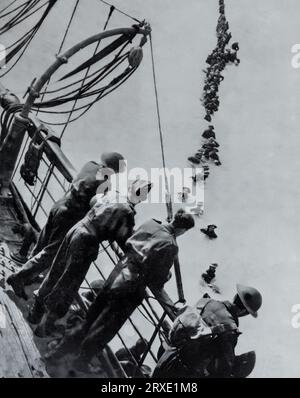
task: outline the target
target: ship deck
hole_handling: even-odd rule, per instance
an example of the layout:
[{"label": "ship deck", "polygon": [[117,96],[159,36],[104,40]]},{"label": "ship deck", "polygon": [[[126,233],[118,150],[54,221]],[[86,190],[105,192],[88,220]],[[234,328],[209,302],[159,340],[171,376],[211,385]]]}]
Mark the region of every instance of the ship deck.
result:
[{"label": "ship deck", "polygon": [[[66,359],[62,362],[51,366],[44,361],[43,357],[49,346],[51,339],[40,339],[35,336],[33,328],[26,320],[29,308],[31,303],[20,299],[17,297],[6,282],[8,277],[13,273],[17,272],[19,267],[15,262],[10,259],[10,251],[19,248],[22,241],[22,237],[13,231],[14,227],[20,223],[20,221],[13,197],[0,198],[0,350],[1,354],[0,369],[0,378],[46,378],[53,377],[57,378],[74,377],[94,377],[101,378],[111,376],[109,373],[101,369],[98,374],[82,374],[72,370],[71,363],[71,359]],[[30,288],[32,291],[38,286],[34,286]]]},{"label": "ship deck", "polygon": [[8,276],[17,271],[18,267],[14,262],[9,259],[10,254],[10,250],[16,250],[20,245],[22,240],[21,236],[13,232],[13,228],[20,223],[14,204],[13,197],[0,198],[0,271],[1,275],[0,300],[1,309],[0,320],[0,350],[1,354],[0,369],[0,377],[9,378],[20,378],[49,377],[43,362],[41,353],[35,341],[33,332],[26,320],[25,315],[20,305],[19,301],[8,287],[6,283]]}]

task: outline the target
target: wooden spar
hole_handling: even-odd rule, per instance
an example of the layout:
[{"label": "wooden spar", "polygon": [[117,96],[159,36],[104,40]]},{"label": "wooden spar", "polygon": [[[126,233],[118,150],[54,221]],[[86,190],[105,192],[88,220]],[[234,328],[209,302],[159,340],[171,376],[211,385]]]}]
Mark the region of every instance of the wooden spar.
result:
[{"label": "wooden spar", "polygon": [[124,34],[129,35],[136,33],[145,36],[149,35],[152,29],[148,28],[143,29],[141,28],[117,28],[119,29],[108,30],[95,35],[90,37],[74,46],[62,54],[58,55],[56,60],[34,84],[29,91],[29,95],[21,113],[22,118],[28,118],[29,113],[37,97],[41,91],[44,86],[56,71],[64,64],[73,56],[80,51],[85,48],[92,44],[104,39],[107,38]]},{"label": "wooden spar", "polygon": [[[51,78],[55,72],[73,56],[83,49],[94,43],[98,42],[103,39],[124,34],[131,35],[136,33],[147,37],[151,32],[151,28],[147,26],[144,28],[139,27],[123,28],[119,28],[105,31],[92,36],[77,44],[62,54],[57,55],[56,60],[34,84],[29,89],[29,95],[20,113],[15,116],[11,129],[5,138],[0,150],[0,195],[8,195],[12,176],[21,148],[24,138],[27,126],[30,121],[29,114],[36,99],[44,86]],[[143,46],[145,41],[140,44]]]}]

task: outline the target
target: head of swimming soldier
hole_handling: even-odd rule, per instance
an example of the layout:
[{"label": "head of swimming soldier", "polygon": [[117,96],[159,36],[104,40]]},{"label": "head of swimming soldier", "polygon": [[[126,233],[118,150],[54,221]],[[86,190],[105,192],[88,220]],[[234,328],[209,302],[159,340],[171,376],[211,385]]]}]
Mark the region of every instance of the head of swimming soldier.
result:
[{"label": "head of swimming soldier", "polygon": [[236,308],[238,317],[242,317],[246,316],[251,315],[256,319],[258,315],[258,311],[262,305],[262,296],[258,290],[254,288],[238,284],[237,287],[237,293],[233,299],[233,303]]},{"label": "head of swimming soldier", "polygon": [[176,214],[171,224],[174,228],[176,238],[182,235],[195,226],[195,222],[193,217],[192,215],[187,213],[182,209],[181,208]]},{"label": "head of swimming soldier", "polygon": [[136,179],[130,186],[128,190],[128,201],[134,205],[144,202],[147,198],[153,186],[153,184],[149,181],[142,180],[138,179]]},{"label": "head of swimming soldier", "polygon": [[126,168],[126,161],[124,157],[124,156],[117,152],[106,152],[101,155],[101,162],[104,167],[116,174],[119,174],[124,172]]}]

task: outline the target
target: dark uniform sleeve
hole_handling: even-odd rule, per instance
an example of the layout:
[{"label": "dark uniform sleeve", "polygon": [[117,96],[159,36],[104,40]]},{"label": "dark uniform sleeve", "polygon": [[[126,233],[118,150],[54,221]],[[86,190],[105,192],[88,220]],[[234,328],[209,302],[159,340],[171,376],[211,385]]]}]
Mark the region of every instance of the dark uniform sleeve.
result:
[{"label": "dark uniform sleeve", "polygon": [[119,236],[117,240],[117,242],[121,249],[125,252],[127,251],[126,242],[132,235],[134,231],[135,221],[135,213],[129,210],[123,215],[122,219],[121,224],[119,228]]},{"label": "dark uniform sleeve", "polygon": [[170,277],[170,271],[174,263],[175,256],[178,254],[178,247],[170,242],[165,242],[163,241],[156,244],[151,251],[151,255],[147,258],[146,262],[147,272],[147,281],[150,286],[158,289],[162,289],[165,283],[169,281]]},{"label": "dark uniform sleeve", "polygon": [[50,247],[60,245],[68,231],[75,225],[78,220],[75,211],[71,212],[64,204],[57,207],[52,211],[51,216],[51,226],[49,223],[48,240],[47,247]]},{"label": "dark uniform sleeve", "polygon": [[45,225],[41,231],[37,242],[31,254],[32,258],[33,257],[43,250],[43,249],[48,245],[52,228],[53,210],[54,209],[52,209],[49,214],[47,221]]},{"label": "dark uniform sleeve", "polygon": [[133,231],[134,225],[134,212],[129,209],[128,206],[121,204],[117,204],[109,206],[103,208],[103,211],[97,222],[98,228],[106,232],[108,239],[106,240],[115,241],[119,244],[122,249],[125,244],[127,240],[131,235]]},{"label": "dark uniform sleeve", "polygon": [[234,364],[235,358],[235,347],[237,343],[238,339],[237,333],[233,332],[231,333],[227,333],[219,337],[218,346],[217,351],[218,349],[217,358],[215,364],[216,378],[230,378]]}]

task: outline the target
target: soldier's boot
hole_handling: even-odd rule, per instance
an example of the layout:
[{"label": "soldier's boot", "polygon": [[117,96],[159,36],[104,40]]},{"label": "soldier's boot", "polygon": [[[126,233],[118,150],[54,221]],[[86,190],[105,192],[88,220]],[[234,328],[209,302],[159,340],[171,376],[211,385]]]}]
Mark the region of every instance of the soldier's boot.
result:
[{"label": "soldier's boot", "polygon": [[15,275],[11,275],[7,280],[7,284],[11,286],[15,294],[19,297],[25,300],[29,299],[28,298],[27,294],[25,292],[25,287],[22,278],[20,278],[16,273]]},{"label": "soldier's boot", "polygon": [[202,233],[208,236],[208,230],[204,228],[200,230]]},{"label": "soldier's boot", "polygon": [[57,318],[54,314],[49,313],[45,313],[41,321],[35,330],[34,334],[38,337],[43,338],[49,337],[54,335],[55,331],[56,331],[55,322]]},{"label": "soldier's boot", "polygon": [[216,233],[214,232],[216,231],[207,231],[207,236],[211,239],[217,239],[218,237]]},{"label": "soldier's boot", "polygon": [[45,312],[45,308],[41,300],[37,297],[35,297],[35,300],[33,304],[30,309],[28,316],[28,321],[32,324],[36,325],[40,323]]}]

